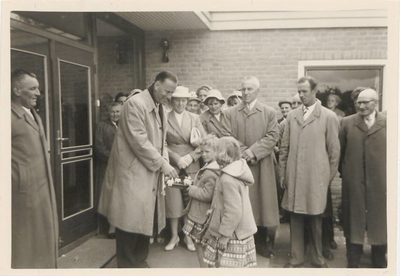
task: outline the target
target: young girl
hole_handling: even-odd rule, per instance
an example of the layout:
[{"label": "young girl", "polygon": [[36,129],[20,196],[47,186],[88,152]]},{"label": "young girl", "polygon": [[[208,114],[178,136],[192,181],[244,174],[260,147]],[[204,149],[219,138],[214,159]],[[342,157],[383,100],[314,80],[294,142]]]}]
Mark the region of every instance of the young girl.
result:
[{"label": "young girl", "polygon": [[211,214],[210,223],[207,232],[202,239],[205,245],[204,261],[212,266],[219,267],[248,267],[256,265],[256,253],[253,235],[257,230],[253,215],[249,197],[248,186],[254,183],[254,179],[250,170],[245,160],[241,158],[241,152],[239,144],[233,137],[224,137],[219,139],[218,148],[216,159],[221,168],[220,178],[218,178],[211,206]]},{"label": "young girl", "polygon": [[194,242],[199,261],[200,267],[207,267],[207,264],[203,262],[204,249],[201,243],[202,236],[206,229],[204,229],[208,214],[205,213],[210,209],[210,207],[214,192],[216,180],[219,174],[219,166],[215,161],[215,156],[218,142],[218,138],[213,135],[208,135],[201,141],[200,148],[202,151],[202,157],[205,164],[199,171],[195,177],[193,186],[188,187],[188,192],[191,199],[185,211],[188,211],[187,220],[183,228],[183,232],[190,237],[191,237]]}]

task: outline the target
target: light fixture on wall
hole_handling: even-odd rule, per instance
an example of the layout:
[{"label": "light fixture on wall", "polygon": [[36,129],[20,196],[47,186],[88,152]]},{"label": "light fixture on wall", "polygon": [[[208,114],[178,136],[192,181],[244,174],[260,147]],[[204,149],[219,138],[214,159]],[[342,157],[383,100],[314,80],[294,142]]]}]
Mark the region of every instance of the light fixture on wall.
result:
[{"label": "light fixture on wall", "polygon": [[162,61],[166,63],[170,62],[169,61],[168,53],[171,47],[169,40],[165,38],[162,38],[161,42],[161,46],[163,49],[163,54]]},{"label": "light fixture on wall", "polygon": [[132,46],[129,40],[121,40],[116,43],[116,59],[118,64],[126,64],[128,60],[129,51],[130,51]]}]

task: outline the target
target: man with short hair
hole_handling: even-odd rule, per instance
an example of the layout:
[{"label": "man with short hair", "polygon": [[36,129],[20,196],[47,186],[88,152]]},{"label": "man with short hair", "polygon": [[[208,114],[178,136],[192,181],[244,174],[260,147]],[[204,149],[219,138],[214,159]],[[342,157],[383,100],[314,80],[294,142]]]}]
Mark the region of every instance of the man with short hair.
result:
[{"label": "man with short hair", "polygon": [[297,89],[303,106],[294,110],[287,116],[285,129],[281,143],[279,161],[280,167],[281,187],[286,188],[281,207],[290,212],[291,246],[291,259],[285,267],[290,268],[303,266],[304,260],[304,224],[307,219],[310,223],[311,231],[310,239],[311,263],[313,267],[329,267],[322,255],[322,214],[326,206],[328,188],[336,173],[339,160],[340,148],[338,136],[339,124],[336,114],[321,105],[320,101],[316,99],[317,81],[310,76],[300,78],[297,82]]},{"label": "man with short hair", "polygon": [[39,84],[35,74],[22,69],[16,69],[11,76],[11,109],[12,173],[12,268],[56,268],[58,252],[58,228],[57,209],[50,163],[49,162],[49,151],[41,119],[34,108],[40,95]]},{"label": "man with short hair", "polygon": [[99,206],[99,212],[108,218],[109,222],[116,227],[116,244],[118,268],[125,268],[129,267],[138,268],[148,267],[146,260],[148,256],[150,236],[155,232],[159,233],[165,226],[165,198],[161,195],[163,174],[170,177],[178,177],[176,170],[168,163],[168,153],[165,140],[166,136],[167,120],[162,103],[166,102],[176,88],[178,80],[176,76],[170,72],[163,71],[157,75],[153,84],[147,89],[131,96],[126,100],[122,109],[118,128],[111,151],[103,185]]},{"label": "man with short hair", "polygon": [[238,140],[241,146],[242,152],[242,156],[250,166],[255,182],[249,189],[249,194],[253,212],[258,229],[258,231],[255,235],[256,252],[265,257],[270,257],[274,255],[273,250],[275,235],[279,222],[279,213],[274,165],[274,149],[279,137],[278,128],[275,109],[260,102],[257,98],[260,91],[260,84],[258,79],[252,76],[248,76],[243,79],[241,88],[242,96],[242,102],[235,106],[231,107],[225,111],[225,115],[222,121],[223,134],[226,136],[232,136]]},{"label": "man with short hair", "polygon": [[292,101],[288,100],[282,100],[280,101],[279,101],[278,105],[280,109],[282,116],[283,117],[278,120],[278,124],[279,124],[284,120],[285,120],[288,114],[292,109]]},{"label": "man with short hair", "polygon": [[359,94],[355,102],[357,113],[344,118],[341,123],[340,134],[341,154],[339,171],[342,177],[342,210],[344,235],[346,239],[347,261],[348,268],[358,268],[363,248],[366,232],[368,241],[371,246],[371,259],[373,268],[387,268],[387,261],[385,257],[387,250],[387,224],[386,193],[387,186],[386,173],[386,116],[376,111],[379,100],[377,92],[372,89],[364,89]]},{"label": "man with short hair", "polygon": [[301,98],[300,100],[299,93],[296,93],[292,98],[292,109],[295,109],[302,105]]}]

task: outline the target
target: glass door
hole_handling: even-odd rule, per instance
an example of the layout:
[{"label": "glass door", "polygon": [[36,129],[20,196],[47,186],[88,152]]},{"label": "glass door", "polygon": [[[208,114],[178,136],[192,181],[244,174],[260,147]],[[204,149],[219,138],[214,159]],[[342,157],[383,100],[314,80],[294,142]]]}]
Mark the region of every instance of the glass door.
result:
[{"label": "glass door", "polygon": [[94,207],[93,174],[93,145],[92,122],[92,105],[94,101],[93,82],[93,71],[94,57],[93,53],[56,42],[54,48],[53,71],[55,76],[55,104],[54,121],[56,157],[55,181],[59,183],[57,192],[60,209],[60,248],[96,229],[96,219]]}]

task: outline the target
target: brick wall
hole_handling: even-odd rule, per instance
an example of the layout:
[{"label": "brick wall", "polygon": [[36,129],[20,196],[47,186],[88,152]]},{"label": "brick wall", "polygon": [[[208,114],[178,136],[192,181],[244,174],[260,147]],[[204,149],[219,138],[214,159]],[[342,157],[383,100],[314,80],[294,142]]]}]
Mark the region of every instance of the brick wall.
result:
[{"label": "brick wall", "polygon": [[[246,75],[254,75],[260,79],[262,91],[260,100],[276,108],[277,102],[283,98],[292,96],[297,91],[294,83],[297,78],[298,61],[307,60],[373,59],[385,59],[387,55],[387,28],[338,28],[336,29],[303,29],[269,30],[221,31],[178,31],[146,32],[146,80],[148,84],[160,70],[169,70],[177,74],[180,83],[194,90],[201,85],[207,84],[219,90],[226,96],[239,86],[242,78]],[[168,38],[173,46],[169,54],[170,63],[163,63],[160,42],[163,37]]]},{"label": "brick wall", "polygon": [[128,37],[100,37],[98,43],[98,75],[99,93],[101,102],[100,111],[100,118],[104,119],[108,117],[107,106],[112,96],[113,99],[118,92],[129,92],[135,88],[134,85],[133,77],[136,72],[134,72],[133,59],[133,47],[128,47],[126,58],[124,64],[119,64],[117,61],[117,55],[116,44],[121,41],[126,41]]},{"label": "brick wall", "polygon": [[[239,86],[242,79],[245,75],[253,75],[259,78],[262,91],[259,96],[260,100],[275,108],[280,117],[277,103],[280,99],[290,97],[297,92],[295,82],[298,76],[298,62],[306,60],[381,59],[387,58],[387,28],[339,28],[335,29],[303,29],[269,30],[219,31],[178,31],[146,32],[146,82],[151,83],[158,71],[169,70],[177,74],[180,83],[194,90],[201,85],[207,84],[221,91],[225,97]],[[332,194],[335,216],[341,200],[341,180],[337,176],[332,185]],[[170,63],[163,63],[160,42],[164,37],[169,39],[172,45],[172,49],[169,54]]]}]

